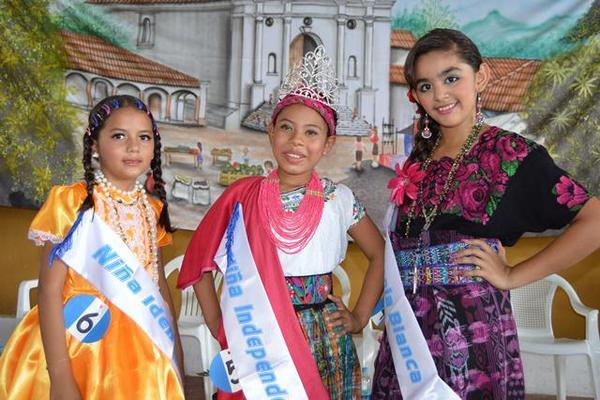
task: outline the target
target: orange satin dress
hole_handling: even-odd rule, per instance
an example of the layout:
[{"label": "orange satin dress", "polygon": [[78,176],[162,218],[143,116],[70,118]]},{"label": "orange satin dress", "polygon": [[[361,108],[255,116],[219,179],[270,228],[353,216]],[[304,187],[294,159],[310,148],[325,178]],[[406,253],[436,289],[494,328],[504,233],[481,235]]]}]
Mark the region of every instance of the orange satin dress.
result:
[{"label": "orange satin dress", "polygon": [[[67,347],[70,357],[70,364],[83,399],[146,399],[159,400],[184,399],[183,390],[170,359],[160,351],[138,325],[111,303],[81,276],[69,268],[66,276],[63,293],[63,303],[78,294],[90,294],[99,298],[110,308],[110,323],[103,337],[94,343],[82,343],[65,330]],[[50,382],[41,337],[37,306],[23,318],[7,343],[0,359],[0,399],[12,400],[31,399],[40,400],[49,398]],[[69,186],[57,186],[52,189],[47,200],[33,221],[28,236],[39,245],[48,241],[55,243],[62,241],[76,218],[78,209],[86,195],[85,186],[82,182]],[[97,214],[117,232],[121,229],[128,238],[127,243],[151,277],[153,267],[151,249],[149,230],[144,209],[140,201],[133,205],[117,204],[116,211],[121,222],[120,229],[109,217],[111,204],[96,190],[94,196]],[[171,236],[160,226],[156,226],[158,247],[170,244]],[[148,197],[157,219],[162,206],[161,201]],[[117,193],[112,193],[113,198],[117,197]]]}]

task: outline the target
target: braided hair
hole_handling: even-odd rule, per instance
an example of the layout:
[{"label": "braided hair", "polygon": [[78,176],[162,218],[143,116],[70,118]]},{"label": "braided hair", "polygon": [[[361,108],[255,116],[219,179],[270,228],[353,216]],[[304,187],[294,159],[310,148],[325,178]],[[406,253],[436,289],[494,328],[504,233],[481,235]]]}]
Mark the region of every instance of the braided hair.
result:
[{"label": "braided hair", "polygon": [[154,141],[154,156],[151,162],[152,175],[154,182],[154,188],[152,194],[158,197],[163,204],[162,210],[159,218],[158,223],[164,227],[166,231],[173,232],[168,211],[168,205],[165,187],[165,183],[162,177],[161,158],[161,144],[160,135],[155,121],[151,113],[144,103],[139,99],[133,96],[127,95],[118,95],[107,97],[102,100],[91,110],[88,120],[88,126],[83,138],[83,156],[84,178],[86,186],[87,195],[79,210],[81,212],[94,207],[93,193],[95,181],[94,169],[92,163],[92,150],[94,142],[98,140],[99,134],[113,111],[120,108],[131,107],[137,109],[146,113],[151,122]]},{"label": "braided hair", "polygon": [[[415,66],[418,58],[423,55],[433,51],[445,51],[452,50],[467,64],[471,66],[475,72],[478,72],[482,61],[482,57],[476,45],[468,37],[458,30],[438,28],[440,29],[433,29],[418,40],[409,52],[405,61],[404,72],[405,78],[411,89],[417,90]],[[438,123],[431,118],[429,118],[428,126],[433,135],[428,139],[422,138],[420,134],[415,135],[413,150],[408,158],[413,161],[423,161],[431,152],[440,134],[440,128]],[[419,131],[423,130],[425,126],[426,111],[421,105],[417,103],[418,108],[417,112],[420,116],[418,123]]]}]

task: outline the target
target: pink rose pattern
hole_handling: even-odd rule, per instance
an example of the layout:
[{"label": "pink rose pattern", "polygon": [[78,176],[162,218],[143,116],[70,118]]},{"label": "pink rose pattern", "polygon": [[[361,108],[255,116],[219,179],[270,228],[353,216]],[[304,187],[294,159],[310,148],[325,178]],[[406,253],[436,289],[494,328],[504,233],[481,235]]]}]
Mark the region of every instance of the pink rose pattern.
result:
[{"label": "pink rose pattern", "polygon": [[[510,178],[515,175],[520,165],[530,152],[537,144],[511,132],[492,127],[482,134],[480,139],[466,156],[456,173],[453,186],[447,195],[442,206],[443,213],[461,216],[467,220],[486,225],[490,220],[507,188]],[[453,160],[446,157],[437,161],[433,161],[428,168],[427,175],[423,181],[425,202],[429,207],[438,204]],[[403,205],[403,210],[407,213],[410,207],[410,203]],[[419,203],[416,208],[417,215],[421,215],[421,206]],[[569,189],[561,187],[564,192]],[[569,195],[565,194],[564,199]]]},{"label": "pink rose pattern", "polygon": [[572,211],[575,211],[582,207],[583,203],[588,200],[589,196],[586,190],[580,185],[567,176],[561,176],[558,183],[554,186],[553,192],[557,197],[558,204],[565,205]]}]

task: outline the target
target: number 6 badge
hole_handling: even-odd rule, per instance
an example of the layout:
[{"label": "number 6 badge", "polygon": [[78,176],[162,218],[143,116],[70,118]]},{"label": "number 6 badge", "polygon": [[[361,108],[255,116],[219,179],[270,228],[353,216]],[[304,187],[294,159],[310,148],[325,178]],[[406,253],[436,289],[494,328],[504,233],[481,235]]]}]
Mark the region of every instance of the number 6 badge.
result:
[{"label": "number 6 badge", "polygon": [[68,332],[75,338],[84,343],[92,343],[102,339],[107,332],[110,321],[110,311],[107,305],[96,296],[85,294],[75,296],[68,300],[64,307],[64,325]]}]

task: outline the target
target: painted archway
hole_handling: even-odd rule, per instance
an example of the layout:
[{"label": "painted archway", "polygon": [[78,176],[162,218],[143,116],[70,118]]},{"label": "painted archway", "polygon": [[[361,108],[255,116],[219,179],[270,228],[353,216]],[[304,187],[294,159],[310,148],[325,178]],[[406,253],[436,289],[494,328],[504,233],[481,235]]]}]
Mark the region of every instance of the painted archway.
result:
[{"label": "painted archway", "polygon": [[294,38],[290,44],[289,59],[289,65],[292,66],[296,65],[303,57],[307,53],[314,50],[318,46],[322,44],[322,40],[315,34],[311,33],[301,33]]}]

